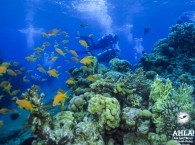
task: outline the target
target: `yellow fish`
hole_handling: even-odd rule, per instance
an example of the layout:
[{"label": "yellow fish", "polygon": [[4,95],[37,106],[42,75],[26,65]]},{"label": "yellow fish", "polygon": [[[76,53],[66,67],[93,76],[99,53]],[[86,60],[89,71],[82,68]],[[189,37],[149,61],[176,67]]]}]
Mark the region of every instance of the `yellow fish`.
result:
[{"label": "yellow fish", "polygon": [[17,75],[22,74],[22,71],[20,70],[15,70],[15,72]]},{"label": "yellow fish", "polygon": [[67,80],[66,83],[66,84],[70,85],[74,85],[76,82],[74,78],[71,78]]},{"label": "yellow fish", "polygon": [[84,40],[79,40],[79,43],[83,46],[87,48],[89,47],[86,41]]},{"label": "yellow fish", "polygon": [[87,56],[85,57],[84,58],[80,60],[80,64],[81,63],[85,65],[88,65],[93,63],[93,59],[92,59]]},{"label": "yellow fish", "polygon": [[0,83],[0,87],[2,87],[7,93],[11,94],[10,89],[11,91],[12,86],[10,82],[8,81],[4,81]]},{"label": "yellow fish", "polygon": [[63,42],[61,43],[65,44],[69,42],[69,40],[65,40],[67,39],[61,41]]},{"label": "yellow fish", "polygon": [[44,49],[48,46],[50,46],[50,43],[46,41],[45,43],[44,41],[41,47]]},{"label": "yellow fish", "polygon": [[14,66],[18,66],[20,64],[18,62],[14,61],[12,65]]},{"label": "yellow fish", "polygon": [[78,57],[71,57],[72,60],[76,62],[80,62],[79,61]]},{"label": "yellow fish", "polygon": [[0,66],[0,76],[6,73],[7,69],[8,68],[4,66]]},{"label": "yellow fish", "polygon": [[48,36],[54,36],[58,34],[60,30],[57,29],[53,29],[48,32]]},{"label": "yellow fish", "polygon": [[59,75],[57,70],[56,69],[52,69],[48,71],[47,72],[50,76],[58,78]]},{"label": "yellow fish", "polygon": [[7,81],[4,81],[0,83],[0,87],[5,87],[11,82]]},{"label": "yellow fish", "polygon": [[2,122],[4,121],[0,120],[0,129],[2,127],[4,123]]},{"label": "yellow fish", "polygon": [[8,75],[15,76],[17,76],[16,72],[15,72],[11,69],[7,69],[7,71]]},{"label": "yellow fish", "polygon": [[17,95],[20,91],[21,90],[15,90],[11,92],[11,96],[13,96]]},{"label": "yellow fish", "polygon": [[1,64],[1,66],[5,66],[7,69],[10,65],[10,63],[6,62],[4,62]]},{"label": "yellow fish", "polygon": [[65,56],[65,53],[59,48],[55,48],[56,52],[61,55],[64,56]]},{"label": "yellow fish", "polygon": [[24,99],[22,100],[18,100],[17,98],[16,103],[19,107],[19,108],[27,110],[31,112],[35,111],[34,110],[33,106],[30,101]]},{"label": "yellow fish", "polygon": [[34,55],[30,55],[30,56],[25,57],[26,60],[30,62],[35,62],[35,60]]},{"label": "yellow fish", "polygon": [[0,110],[0,114],[6,114],[11,113],[11,110],[6,108],[1,108]]},{"label": "yellow fish", "polygon": [[68,33],[64,31],[60,32],[64,35],[68,35]]},{"label": "yellow fish", "polygon": [[58,90],[57,94],[54,96],[53,105],[54,106],[58,105],[60,102],[63,108],[64,104],[64,103],[67,98],[67,94],[62,91],[63,90]]},{"label": "yellow fish", "polygon": [[46,71],[43,67],[39,66],[37,69],[38,71],[42,73],[46,73]]},{"label": "yellow fish", "polygon": [[48,110],[52,108],[53,106],[48,104],[43,106],[42,107],[43,110]]},{"label": "yellow fish", "polygon": [[5,95],[0,95],[0,101],[4,96]]},{"label": "yellow fish", "polygon": [[28,81],[27,76],[24,76],[23,78],[23,82],[29,82],[29,79]]},{"label": "yellow fish", "polygon": [[38,47],[34,49],[35,51],[35,52],[39,53],[44,51],[44,49],[40,47]]},{"label": "yellow fish", "polygon": [[52,62],[55,62],[58,58],[58,56],[54,56],[51,58]]},{"label": "yellow fish", "polygon": [[87,78],[88,81],[93,82],[97,79],[92,75],[89,75]]},{"label": "yellow fish", "polygon": [[48,34],[46,32],[42,32],[42,37],[47,38],[49,38]]},{"label": "yellow fish", "polygon": [[70,53],[76,57],[78,57],[78,55],[76,51],[74,50],[70,50]]}]

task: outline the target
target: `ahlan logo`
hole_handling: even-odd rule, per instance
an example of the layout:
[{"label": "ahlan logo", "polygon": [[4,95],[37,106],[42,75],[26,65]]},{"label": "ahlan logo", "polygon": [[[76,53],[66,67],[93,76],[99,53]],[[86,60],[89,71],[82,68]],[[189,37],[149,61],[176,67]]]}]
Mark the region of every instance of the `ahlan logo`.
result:
[{"label": "ahlan logo", "polygon": [[191,119],[189,114],[186,112],[179,112],[177,116],[177,119],[178,123],[182,124],[183,125],[188,124],[190,120]]}]

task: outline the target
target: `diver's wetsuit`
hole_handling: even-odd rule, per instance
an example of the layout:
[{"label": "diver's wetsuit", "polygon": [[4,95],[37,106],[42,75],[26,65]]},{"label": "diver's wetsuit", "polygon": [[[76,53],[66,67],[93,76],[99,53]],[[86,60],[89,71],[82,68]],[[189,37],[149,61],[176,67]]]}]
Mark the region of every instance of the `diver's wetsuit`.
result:
[{"label": "diver's wetsuit", "polygon": [[112,48],[108,49],[98,54],[97,54],[96,58],[97,56],[98,62],[108,62],[112,59],[114,58],[118,58],[119,56],[120,50],[118,49],[110,49]]},{"label": "diver's wetsuit", "polygon": [[[113,36],[110,34],[104,36],[98,40],[97,44],[94,43],[93,39],[87,36],[80,36],[80,39],[84,39],[88,45],[89,47],[87,51],[88,53],[89,51],[92,55],[96,56],[99,62],[109,62],[112,58],[119,57],[120,49],[116,47],[116,45],[118,41],[118,37],[117,35]],[[99,49],[102,49],[103,52],[101,52],[96,55],[95,55],[90,51],[97,50]]]}]

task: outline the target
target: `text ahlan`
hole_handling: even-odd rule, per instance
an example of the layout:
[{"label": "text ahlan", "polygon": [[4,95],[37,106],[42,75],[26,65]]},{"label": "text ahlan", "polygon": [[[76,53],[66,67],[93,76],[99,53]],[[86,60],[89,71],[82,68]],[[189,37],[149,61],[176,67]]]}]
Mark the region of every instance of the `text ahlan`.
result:
[{"label": "text ahlan", "polygon": [[173,136],[194,136],[194,132],[195,134],[194,130],[176,130],[173,132]]}]

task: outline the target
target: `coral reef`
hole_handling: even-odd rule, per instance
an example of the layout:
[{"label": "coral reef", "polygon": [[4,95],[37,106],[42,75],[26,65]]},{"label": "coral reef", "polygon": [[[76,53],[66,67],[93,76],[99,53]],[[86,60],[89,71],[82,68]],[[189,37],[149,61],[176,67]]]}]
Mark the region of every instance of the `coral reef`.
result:
[{"label": "coral reef", "polygon": [[181,84],[179,88],[178,89],[174,89],[170,81],[171,80],[166,80],[165,84],[158,76],[157,76],[151,86],[150,99],[151,106],[150,107],[153,113],[153,122],[156,126],[156,132],[159,133],[163,133],[167,135],[167,137],[171,138],[174,130],[177,130],[188,129],[194,125],[193,121],[189,123],[188,127],[184,126],[183,125],[178,123],[177,115],[181,112],[187,112],[190,114],[195,111],[191,108],[193,108],[194,104],[193,98],[192,97],[193,87],[186,84]]},{"label": "coral reef", "polygon": [[104,129],[108,130],[117,128],[119,126],[120,120],[119,116],[120,114],[120,107],[119,103],[116,98],[110,97],[106,97],[97,94],[89,100],[88,111],[96,117],[99,123],[98,123],[100,126],[104,126]]},{"label": "coral reef", "polygon": [[79,122],[75,127],[75,138],[72,144],[77,145],[81,145],[79,144],[86,145],[104,145],[104,141],[102,135],[101,137],[101,132],[98,131],[98,127],[97,127],[96,123],[95,123],[92,121],[87,121],[83,122]]},{"label": "coral reef", "polygon": [[[34,109],[30,113],[29,119],[32,126],[32,132],[40,139],[34,144],[57,145],[63,144],[72,145],[105,145],[103,144],[116,145],[161,145],[180,144],[174,140],[173,135],[174,130],[185,130],[192,129],[195,125],[194,118],[195,114],[193,92],[193,87],[194,81],[192,77],[194,73],[192,69],[193,65],[190,52],[192,48],[190,46],[195,43],[188,37],[193,37],[190,32],[192,29],[194,34],[194,25],[185,23],[180,25],[172,26],[169,38],[159,41],[156,45],[151,55],[148,55],[148,61],[140,61],[139,67],[133,70],[131,64],[126,61],[117,58],[113,59],[109,62],[110,67],[106,68],[98,64],[96,58],[89,56],[85,57],[81,60],[82,66],[79,68],[75,67],[68,70],[71,77],[66,83],[69,89],[69,102],[65,106],[65,110],[53,115],[43,110],[43,106],[42,102],[44,95],[38,95],[38,89],[34,86],[21,96],[25,99],[30,101]],[[192,120],[184,122],[178,122],[178,115],[184,111]],[[185,41],[179,42],[185,38]],[[183,44],[184,42],[189,44]],[[192,86],[188,84],[190,82]]]},{"label": "coral reef", "polygon": [[32,130],[35,135],[40,138],[44,139],[45,137],[45,136],[42,132],[44,127],[47,126],[53,127],[52,119],[49,113],[45,112],[43,108],[43,99],[45,95],[42,93],[39,95],[38,93],[39,87],[34,85],[29,89],[28,88],[27,92],[23,93],[21,97],[26,100],[30,102],[35,109],[31,112],[29,118],[28,117],[29,124],[32,124]]},{"label": "coral reef", "polygon": [[141,135],[139,136],[143,136],[146,135],[149,131],[150,123],[151,117],[152,119],[152,114],[151,112],[147,110],[143,110],[135,108],[126,107],[125,109],[124,107],[122,114],[122,118],[123,124],[121,124],[121,128],[124,130],[127,130],[135,133]]},{"label": "coral reef", "polygon": [[129,62],[125,60],[121,60],[117,58],[112,59],[109,63],[110,67],[111,70],[123,73],[123,72],[127,72],[131,70],[132,66]]},{"label": "coral reef", "polygon": [[[194,42],[195,36],[195,27],[193,23],[186,23],[182,24],[177,24],[171,27],[170,30],[171,31],[168,38],[169,40],[169,45],[174,48],[176,49],[180,49],[180,51],[187,53],[185,52],[187,49],[188,53],[190,49],[191,53],[194,53],[195,51],[195,40]],[[190,53],[189,55],[191,55]]]},{"label": "coral reef", "polygon": [[[193,87],[186,84],[182,84],[176,90],[169,79],[163,80],[157,75],[153,82],[147,79],[145,73],[142,68],[137,68],[134,73],[130,72],[120,72],[112,70],[106,72],[97,79],[93,80],[90,84],[81,85],[77,82],[80,90],[76,89],[77,93],[72,90],[71,96],[72,96],[66,109],[68,111],[62,111],[53,116],[43,110],[43,102],[44,94],[38,95],[38,86],[32,86],[26,93],[22,94],[22,98],[30,101],[34,108],[32,112],[30,112],[29,123],[32,124],[32,132],[40,139],[33,142],[36,144],[56,145],[61,144],[81,144],[85,145],[89,144],[93,145],[97,144],[101,145],[106,144],[130,144],[134,145],[139,144],[146,144],[144,145],[154,144],[158,145],[165,144],[171,139],[174,129],[187,129],[193,126],[195,122],[190,122],[187,128],[185,126],[179,125],[176,118],[178,113],[182,111],[194,114],[194,102],[192,98]],[[93,74],[93,76],[98,76],[98,74]],[[77,71],[81,73],[83,71]],[[78,70],[74,68],[73,70]]]},{"label": "coral reef", "polygon": [[[141,59],[140,58],[140,62],[138,65],[139,67],[143,67],[145,71],[153,71],[160,75],[164,78],[169,78],[174,84],[172,85],[178,86],[179,83],[186,83],[194,86],[195,82],[194,76],[195,68],[195,61],[194,57],[195,51],[195,25],[192,23],[183,23],[181,24],[177,24],[171,27],[170,28],[170,32],[171,31],[167,38],[162,39],[157,42],[154,46],[152,53],[148,54]],[[144,61],[144,57],[148,57],[148,61]]]},{"label": "coral reef", "polygon": [[52,127],[48,126],[49,125],[44,125],[43,130],[41,131],[43,135],[44,135],[46,139],[45,139],[48,145],[51,144],[64,144],[71,141],[74,135],[73,134],[72,127],[73,129],[73,122],[74,120],[73,113],[69,111],[65,112],[63,111],[57,114],[53,117],[54,119],[54,123]]},{"label": "coral reef", "polygon": [[32,86],[26,93],[22,94],[22,98],[30,101],[34,108],[32,112],[30,112],[29,123],[32,124],[32,131],[39,139],[33,142],[36,144],[43,144],[47,145],[51,144],[55,145],[62,144],[81,144],[85,145],[89,144],[93,145],[97,144],[101,145],[108,144],[130,144],[134,145],[139,144],[146,144],[144,145],[154,144],[159,145],[169,143],[174,129],[188,129],[194,125],[194,122],[190,122],[187,127],[178,124],[176,117],[179,112],[189,112],[189,114],[194,114],[194,102],[192,98],[193,87],[186,84],[182,84],[176,90],[169,79],[163,80],[157,75],[153,82],[146,79],[145,73],[141,67],[133,73],[129,71],[124,73],[111,70],[105,73],[99,78],[87,85],[82,86],[83,91],[79,93],[72,93],[68,106],[66,106],[67,111],[62,111],[53,116],[43,110],[43,102],[44,94],[38,95],[38,86]]}]

